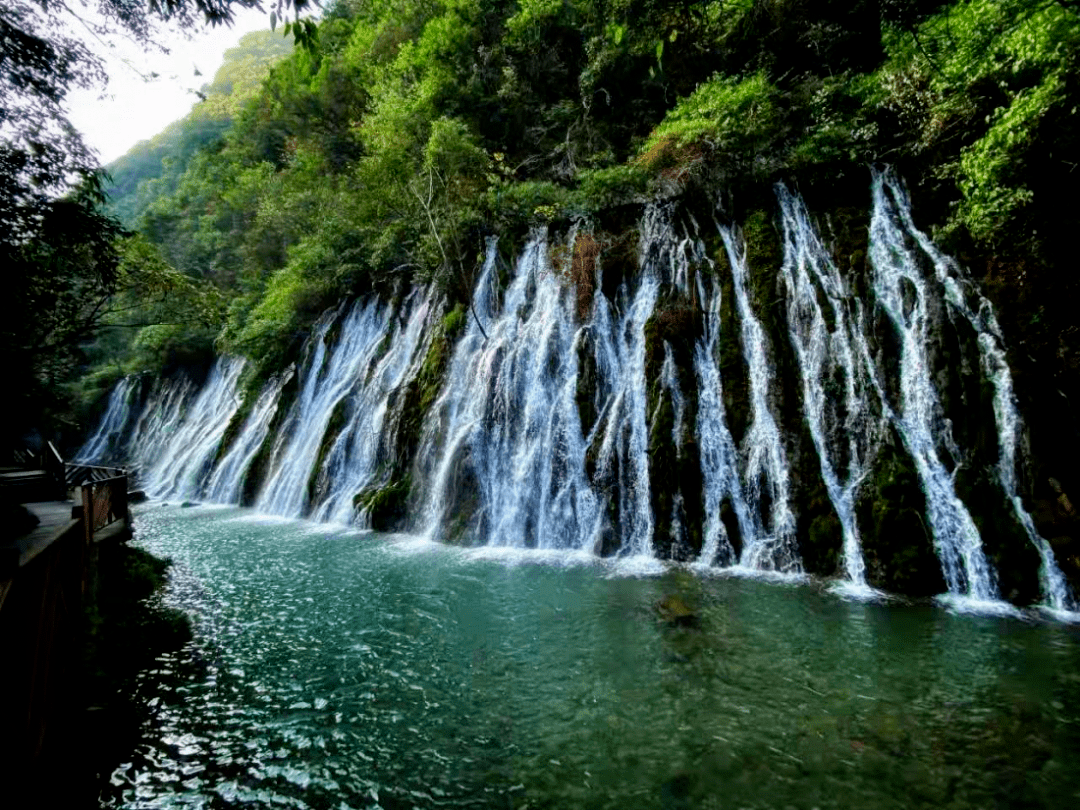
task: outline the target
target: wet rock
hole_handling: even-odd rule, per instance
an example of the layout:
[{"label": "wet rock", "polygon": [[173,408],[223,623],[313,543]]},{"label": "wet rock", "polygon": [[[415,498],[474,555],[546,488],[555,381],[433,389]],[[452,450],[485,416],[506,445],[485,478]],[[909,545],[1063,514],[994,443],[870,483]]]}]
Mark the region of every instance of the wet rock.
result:
[{"label": "wet rock", "polygon": [[190,501],[183,501],[180,506],[180,508],[187,508],[194,507],[199,505],[198,503]]},{"label": "wet rock", "polygon": [[145,502],[149,499],[144,490],[136,490],[128,493],[127,497],[129,504],[136,504]]},{"label": "wet rock", "polygon": [[669,594],[657,602],[654,607],[659,618],[672,627],[693,628],[700,627],[700,617],[679,594]]},{"label": "wet rock", "polygon": [[1063,490],[1060,484],[1054,477],[1048,479],[1049,485],[1055,494],[1057,506],[1064,515],[1070,517],[1074,516],[1075,510],[1067,494]]}]

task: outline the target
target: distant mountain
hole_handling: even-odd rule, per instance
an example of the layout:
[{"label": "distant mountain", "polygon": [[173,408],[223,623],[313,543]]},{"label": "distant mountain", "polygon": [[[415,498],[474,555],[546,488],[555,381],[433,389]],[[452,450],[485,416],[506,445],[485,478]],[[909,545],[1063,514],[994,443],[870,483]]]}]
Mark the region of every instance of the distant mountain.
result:
[{"label": "distant mountain", "polygon": [[110,199],[109,210],[128,227],[134,227],[152,200],[161,195],[171,193],[195,153],[228,130],[245,102],[256,93],[273,64],[293,51],[293,39],[268,30],[245,34],[235,47],[224,52],[224,61],[211,82],[199,89],[203,100],[185,117],[172,123],[152,139],[138,143],[124,155],[106,167],[112,179],[108,192]]}]

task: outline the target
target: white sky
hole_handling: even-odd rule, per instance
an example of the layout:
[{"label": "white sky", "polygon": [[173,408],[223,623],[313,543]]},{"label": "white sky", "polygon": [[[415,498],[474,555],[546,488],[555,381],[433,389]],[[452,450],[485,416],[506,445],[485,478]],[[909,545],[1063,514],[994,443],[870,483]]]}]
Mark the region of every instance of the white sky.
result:
[{"label": "white sky", "polygon": [[[190,40],[175,32],[166,35],[169,39],[163,42],[171,52],[166,55],[155,51],[145,52],[135,46],[125,48],[120,45],[105,54],[106,70],[111,78],[104,89],[68,93],[68,106],[71,123],[83,134],[86,144],[97,151],[103,165],[123,155],[137,142],[150,139],[172,122],[185,116],[199,99],[191,92],[210,82],[221,64],[224,51],[234,46],[245,33],[270,27],[268,13],[250,9],[239,11],[232,27],[200,28]],[[145,81],[140,74],[158,73],[158,79]],[[202,75],[195,76],[196,66]]]}]

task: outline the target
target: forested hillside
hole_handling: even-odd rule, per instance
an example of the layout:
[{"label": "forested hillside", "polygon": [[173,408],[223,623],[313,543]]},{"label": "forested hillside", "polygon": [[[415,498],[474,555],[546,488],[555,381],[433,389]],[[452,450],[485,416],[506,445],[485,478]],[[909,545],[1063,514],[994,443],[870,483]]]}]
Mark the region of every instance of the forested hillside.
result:
[{"label": "forested hillside", "polygon": [[185,171],[192,156],[199,150],[219,138],[229,129],[247,101],[258,92],[271,66],[292,51],[292,40],[269,30],[244,35],[235,47],[225,52],[223,63],[209,83],[199,90],[200,101],[187,116],[173,123],[149,141],[142,141],[106,168],[111,181],[105,189],[109,197],[108,211],[128,227],[135,227],[150,201],[175,191],[179,176]]},{"label": "forested hillside", "polygon": [[[1080,395],[1080,356],[1072,308],[1071,238],[1077,214],[1059,201],[1078,149],[1080,9],[1065,0],[866,1],[756,0],[696,3],[448,0],[444,2],[341,2],[327,9],[315,35],[278,64],[223,131],[139,194],[138,266],[180,271],[186,288],[131,303],[139,317],[105,333],[92,352],[100,363],[82,384],[86,400],[102,395],[124,372],[208,368],[214,355],[245,356],[244,402],[225,438],[233,438],[264,380],[296,362],[320,315],[343,300],[373,293],[396,306],[416,284],[434,289],[443,315],[420,367],[395,399],[394,462],[382,470],[380,486],[358,494],[357,507],[392,521],[417,497],[412,479],[422,428],[444,384],[456,340],[468,319],[487,334],[471,296],[493,248],[503,285],[530,234],[543,225],[552,237],[551,268],[576,295],[577,319],[587,325],[595,295],[610,297],[649,260],[643,215],[664,202],[704,251],[687,272],[717,275],[723,327],[714,349],[733,437],[772,417],[785,426],[791,469],[803,480],[792,502],[806,570],[828,572],[835,564],[837,526],[812,467],[797,358],[785,347],[799,310],[786,311],[781,271],[791,232],[777,205],[778,183],[798,192],[855,289],[843,306],[871,333],[882,409],[929,363],[941,398],[933,457],[949,457],[939,479],[968,503],[1000,571],[1039,565],[1013,516],[994,471],[999,448],[1015,442],[1001,408],[1015,395],[1028,428],[1022,440],[1025,489],[1042,536],[1055,539],[1074,579],[1080,575],[1078,518],[1067,495],[1080,487],[1072,460],[1080,449],[1074,405]],[[927,357],[901,372],[903,320],[889,325],[883,291],[870,289],[870,175],[886,166],[910,188],[919,227],[978,280],[997,313],[967,311],[956,301],[927,315],[934,331]],[[880,547],[868,553],[884,588],[914,592],[939,587],[910,443],[887,431],[860,494],[860,520]],[[644,327],[649,469],[655,495],[665,477],[696,469],[694,440],[674,451],[662,426],[687,425],[660,389],[661,364],[673,363],[684,391],[695,386],[690,357],[702,338],[702,301],[674,288],[663,293]],[[760,359],[777,379],[770,401],[753,402],[752,333],[736,331],[754,312],[772,349]],[[731,225],[745,241],[748,288],[736,314],[722,269],[740,264],[720,236]],[[583,366],[576,386],[582,432],[596,426],[594,368]],[[994,377],[983,335],[998,334],[998,321],[1012,377]],[[681,484],[690,535],[703,520],[700,487],[688,479]],[[662,544],[675,506],[657,493],[655,543]],[[616,493],[622,486],[601,482],[591,449],[585,463],[595,488]],[[909,319],[920,297],[908,281],[900,305]],[[341,425],[336,421],[321,439],[317,469]],[[905,538],[928,537],[916,559]]]},{"label": "forested hillside", "polygon": [[[1057,204],[1055,192],[1074,169],[1080,19],[1072,3],[1041,0],[830,2],[826,0],[757,0],[693,3],[641,2],[342,2],[328,9],[314,44],[279,64],[222,137],[190,157],[187,151],[228,117],[200,111],[187,121],[175,168],[186,167],[178,180],[146,185],[139,198],[149,204],[141,228],[174,266],[227,292],[231,301],[221,347],[262,358],[278,357],[293,345],[313,315],[343,294],[431,278],[464,298],[486,235],[499,232],[509,248],[531,224],[593,218],[659,194],[717,194],[727,217],[737,220],[765,204],[777,179],[796,183],[821,212],[864,206],[868,164],[887,161],[912,183],[922,213],[938,237],[991,282],[1011,289],[1000,301],[1027,354],[1057,371],[1074,362],[1071,321],[1062,310],[1071,279],[1059,271],[1068,255],[1071,210]],[[118,210],[132,216],[131,179],[137,169],[117,165]]]}]

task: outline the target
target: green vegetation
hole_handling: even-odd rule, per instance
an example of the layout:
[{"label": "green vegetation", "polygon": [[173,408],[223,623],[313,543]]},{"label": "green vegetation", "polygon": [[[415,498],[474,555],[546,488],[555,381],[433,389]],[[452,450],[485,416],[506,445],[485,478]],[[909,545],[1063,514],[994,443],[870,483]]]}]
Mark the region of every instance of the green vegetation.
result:
[{"label": "green vegetation", "polygon": [[[207,99],[189,118],[117,163],[114,207],[156,244],[171,268],[218,289],[229,302],[216,337],[216,350],[243,353],[270,370],[291,359],[317,314],[344,296],[376,291],[389,297],[412,282],[434,282],[453,303],[467,303],[488,235],[497,234],[513,246],[531,225],[597,218],[655,195],[724,193],[729,216],[747,223],[751,251],[767,247],[773,182],[796,182],[817,208],[864,207],[867,163],[895,162],[931,202],[920,206],[952,251],[975,257],[1005,253],[1056,284],[1060,238],[1035,223],[1065,218],[1045,188],[1064,173],[1076,145],[1069,117],[1080,99],[1074,63],[1080,50],[1080,18],[1070,5],[1042,0],[897,0],[840,4],[818,0],[751,0],[673,4],[650,0],[563,0],[400,2],[338,0],[302,47],[283,58],[270,35],[248,36],[206,90]],[[171,149],[155,179],[144,166]],[[570,269],[585,308],[591,294]],[[272,63],[257,90],[254,76]]]},{"label": "green vegetation", "polygon": [[[247,390],[294,361],[317,316],[344,297],[374,293],[396,300],[415,282],[440,290],[446,319],[433,332],[417,375],[395,396],[396,444],[381,484],[357,504],[393,523],[412,494],[407,467],[439,392],[452,349],[471,315],[470,296],[491,235],[511,257],[529,229],[543,224],[577,236],[551,254],[585,318],[597,294],[610,294],[635,267],[633,226],[646,200],[679,197],[690,211],[721,214],[744,230],[750,262],[751,304],[772,336],[783,332],[785,315],[775,283],[781,248],[775,220],[774,183],[791,183],[830,227],[840,260],[863,295],[868,164],[892,163],[910,183],[922,227],[983,280],[1000,316],[1032,440],[1035,511],[1055,514],[1055,545],[1076,560],[1074,516],[1043,483],[1057,476],[1065,492],[1080,489],[1072,460],[1080,445],[1059,427],[1075,423],[1069,402],[1080,401],[1080,330],[1070,306],[1078,289],[1069,268],[1076,213],[1058,202],[1080,146],[1074,111],[1080,108],[1080,8],[1071,0],[705,0],[675,4],[657,0],[336,0],[317,24],[293,26],[301,48],[271,33],[248,36],[230,56],[192,115],[114,164],[111,209],[138,237],[100,214],[101,181],[86,171],[83,190],[63,200],[44,194],[0,217],[18,226],[0,245],[19,271],[2,333],[11,354],[32,358],[25,369],[28,415],[49,395],[54,413],[100,396],[121,373],[203,364],[212,353],[233,352],[253,359]],[[859,517],[876,531],[866,550],[874,581],[901,590],[935,578],[930,540],[911,551],[922,505],[898,450],[879,459]],[[741,442],[747,427],[748,391],[730,279],[721,271],[721,371],[732,436]],[[808,567],[834,571],[836,530],[811,463],[799,470],[807,495],[798,505]],[[665,301],[650,326],[649,379],[654,378],[667,340],[683,374],[696,324],[691,302]],[[810,457],[790,348],[771,338],[776,370],[775,406],[799,458]],[[687,511],[694,451],[672,452],[655,442],[654,475],[680,480]],[[576,397],[583,425],[596,422],[593,369],[583,368]],[[672,403],[657,389],[649,393],[656,437],[671,431]],[[944,395],[953,411],[980,399],[977,391],[959,388]],[[983,477],[963,482],[994,513]],[[721,269],[727,260],[714,235],[704,235],[710,256]],[[994,463],[994,447],[971,435],[983,466]],[[991,549],[1004,566],[1031,567],[1030,554],[1012,561]],[[27,157],[8,174],[25,179],[34,167]],[[655,504],[661,523],[670,519],[672,501]],[[960,349],[942,344],[942,363]]]},{"label": "green vegetation", "polygon": [[178,179],[184,173],[195,154],[218,139],[230,128],[248,100],[258,92],[271,66],[292,51],[293,41],[266,29],[244,35],[235,47],[224,52],[224,61],[211,82],[203,86],[199,92],[202,101],[184,118],[171,124],[150,140],[139,143],[126,154],[105,168],[112,182],[105,188],[110,198],[107,210],[128,227],[135,227],[152,201],[176,190]]}]

